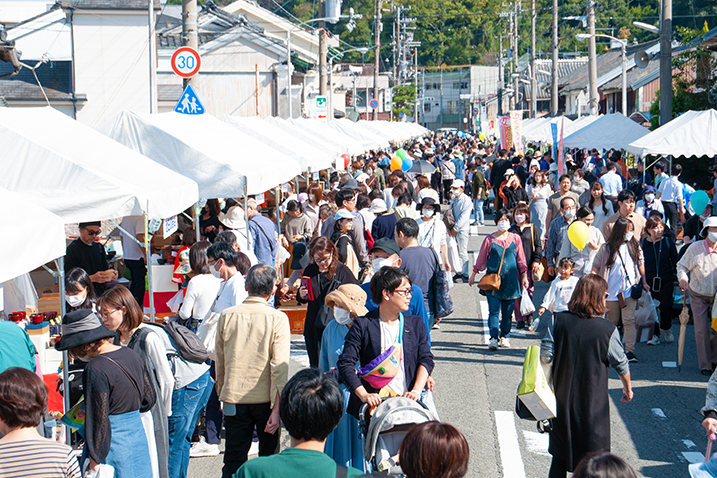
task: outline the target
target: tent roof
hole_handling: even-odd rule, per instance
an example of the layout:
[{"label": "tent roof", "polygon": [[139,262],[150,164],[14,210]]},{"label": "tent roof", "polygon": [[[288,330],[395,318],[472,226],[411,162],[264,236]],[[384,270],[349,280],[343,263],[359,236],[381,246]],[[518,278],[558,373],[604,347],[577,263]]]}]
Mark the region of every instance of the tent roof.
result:
[{"label": "tent roof", "polygon": [[569,125],[565,126],[564,137],[565,137],[585,127],[593,122],[599,118],[600,116],[587,115],[589,116],[582,116],[574,121]]},{"label": "tent roof", "polygon": [[528,141],[539,141],[552,143],[553,139],[552,134],[552,124],[558,124],[562,119],[564,122],[564,127],[567,128],[573,121],[564,116],[559,116],[561,117],[548,118],[544,121],[531,123],[532,128],[528,128],[527,131],[522,131],[522,137]]},{"label": "tent roof", "polygon": [[328,137],[289,120],[276,117],[268,117],[263,120],[278,127],[285,131],[289,135],[295,137],[308,139],[323,149],[330,151],[336,156],[349,152],[345,144],[340,143],[338,138],[334,137]]},{"label": "tent roof", "polygon": [[639,156],[654,155],[671,155],[676,157],[683,156],[687,157],[694,156],[717,156],[717,111],[712,109],[704,111],[689,111],[653,131],[630,143],[627,148],[628,152]]},{"label": "tent roof", "polygon": [[36,204],[62,217],[66,223],[106,219],[146,213],[152,218],[169,218],[194,204],[198,198],[197,183],[158,164],[50,107],[37,108],[0,108],[0,142],[3,146],[0,155],[0,186],[12,191],[27,193]]},{"label": "tent roof", "polygon": [[32,203],[32,199],[22,194],[13,192],[0,188],[0,201],[7,206],[0,211],[0,222],[17,230],[29,231],[42,225],[42,229],[39,233],[19,234],[4,234],[0,236],[0,283],[19,276],[36,268],[65,254],[66,247],[64,223],[62,218]]},{"label": "tent roof", "polygon": [[338,131],[330,126],[325,122],[315,119],[307,119],[302,118],[298,119],[290,119],[287,121],[307,130],[310,130],[319,135],[329,137],[345,146],[349,155],[358,155],[364,153],[372,148],[371,143],[362,139],[354,137],[342,132]]},{"label": "tent roof", "polygon": [[325,123],[330,127],[358,141],[362,142],[367,149],[367,150],[384,148],[389,146],[388,138],[382,135],[378,135],[375,131],[368,129],[362,124],[348,120],[334,120]]},{"label": "tent roof", "polygon": [[564,147],[569,148],[623,149],[626,149],[630,143],[648,134],[649,130],[640,125],[619,113],[603,115],[591,123],[566,137],[563,142]]}]

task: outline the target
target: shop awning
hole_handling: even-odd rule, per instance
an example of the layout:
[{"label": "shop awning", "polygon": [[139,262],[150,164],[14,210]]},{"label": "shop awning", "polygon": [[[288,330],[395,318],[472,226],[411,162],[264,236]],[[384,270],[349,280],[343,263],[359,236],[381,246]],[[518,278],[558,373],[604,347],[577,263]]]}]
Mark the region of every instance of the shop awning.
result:
[{"label": "shop awning", "polygon": [[627,151],[638,156],[655,155],[670,155],[676,157],[706,156],[711,157],[717,156],[717,111],[713,109],[704,111],[688,111],[664,125],[628,145]]}]

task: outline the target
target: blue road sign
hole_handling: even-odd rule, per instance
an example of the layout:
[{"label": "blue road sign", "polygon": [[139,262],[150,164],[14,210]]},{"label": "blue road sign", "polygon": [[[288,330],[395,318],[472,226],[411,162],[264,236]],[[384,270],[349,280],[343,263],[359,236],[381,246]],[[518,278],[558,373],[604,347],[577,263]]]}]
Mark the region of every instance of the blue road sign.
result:
[{"label": "blue road sign", "polygon": [[372,109],[374,109],[378,108],[379,104],[377,98],[376,100],[375,98],[370,100],[369,105]]},{"label": "blue road sign", "polygon": [[205,110],[195,91],[188,83],[175,107],[174,111],[181,114],[194,115],[204,114]]}]

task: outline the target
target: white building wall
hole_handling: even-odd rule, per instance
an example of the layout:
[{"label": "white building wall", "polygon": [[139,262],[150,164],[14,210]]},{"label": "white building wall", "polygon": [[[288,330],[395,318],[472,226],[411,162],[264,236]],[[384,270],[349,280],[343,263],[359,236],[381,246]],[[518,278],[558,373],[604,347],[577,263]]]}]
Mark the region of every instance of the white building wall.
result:
[{"label": "white building wall", "polygon": [[147,11],[118,11],[96,10],[89,11],[77,10],[74,15],[76,92],[87,95],[87,103],[78,113],[77,119],[88,126],[95,127],[124,110],[129,110],[139,113],[149,113],[149,63]]}]

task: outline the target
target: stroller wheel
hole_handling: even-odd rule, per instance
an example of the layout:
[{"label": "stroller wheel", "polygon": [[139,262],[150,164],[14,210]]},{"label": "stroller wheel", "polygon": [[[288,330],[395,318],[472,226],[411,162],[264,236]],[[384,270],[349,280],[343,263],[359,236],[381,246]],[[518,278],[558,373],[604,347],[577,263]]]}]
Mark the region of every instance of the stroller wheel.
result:
[{"label": "stroller wheel", "polygon": [[540,433],[550,433],[552,430],[552,424],[551,420],[541,420],[537,422],[537,428]]}]

